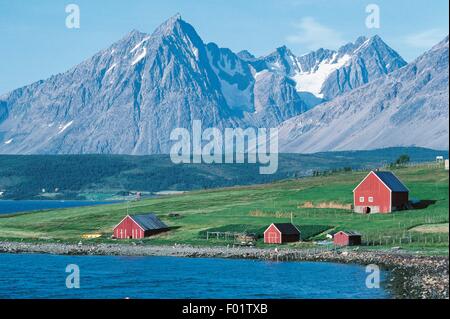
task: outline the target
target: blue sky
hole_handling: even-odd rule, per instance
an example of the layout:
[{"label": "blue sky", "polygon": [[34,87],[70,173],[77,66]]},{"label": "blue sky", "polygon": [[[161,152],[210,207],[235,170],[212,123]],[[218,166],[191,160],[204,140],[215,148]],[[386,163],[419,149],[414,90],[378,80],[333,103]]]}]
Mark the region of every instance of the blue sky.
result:
[{"label": "blue sky", "polygon": [[[355,40],[358,36],[378,34],[409,62],[448,34],[448,0],[373,0],[369,1],[357,0],[226,0],[166,0],[162,1],[126,0],[122,1],[90,0],[32,0],[26,1],[0,0],[0,94],[66,70],[116,41],[133,29],[150,33],[167,18],[179,12],[186,21],[192,24],[205,42],[213,42],[236,51],[247,49],[257,56],[270,53],[274,48],[286,44],[295,54],[301,54],[320,47],[335,49],[341,44]],[[80,29],[68,29],[65,25],[66,15],[65,8],[70,2],[80,6]],[[380,29],[370,29],[366,27],[366,6],[373,3],[380,7]]]}]

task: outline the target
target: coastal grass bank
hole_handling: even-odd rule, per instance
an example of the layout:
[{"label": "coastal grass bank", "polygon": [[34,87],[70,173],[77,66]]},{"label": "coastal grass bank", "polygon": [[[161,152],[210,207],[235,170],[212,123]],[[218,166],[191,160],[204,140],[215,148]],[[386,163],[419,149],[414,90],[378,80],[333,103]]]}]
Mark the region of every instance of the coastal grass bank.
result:
[{"label": "coastal grass bank", "polygon": [[[209,230],[223,229],[244,231],[263,230],[273,223],[284,223],[292,221],[302,232],[302,241],[283,245],[292,249],[311,248],[327,241],[327,234],[345,230],[355,230],[362,235],[363,245],[370,249],[398,248],[435,255],[448,255],[449,182],[448,170],[426,165],[393,169],[395,173],[409,187],[411,199],[429,204],[419,208],[394,212],[390,214],[359,214],[352,211],[353,196],[352,191],[368,172],[341,172],[312,177],[287,180],[268,184],[199,191],[125,203],[88,207],[50,210],[0,216],[0,241],[50,242],[71,243],[111,243],[116,241],[111,238],[112,230],[126,215],[153,212],[170,227],[170,231],[139,240],[139,244],[170,245],[178,244],[202,246],[225,246],[234,244],[234,238],[207,238],[203,235]],[[264,246],[263,237],[256,240],[256,246]],[[121,240],[120,244],[128,244],[136,240]]]}]

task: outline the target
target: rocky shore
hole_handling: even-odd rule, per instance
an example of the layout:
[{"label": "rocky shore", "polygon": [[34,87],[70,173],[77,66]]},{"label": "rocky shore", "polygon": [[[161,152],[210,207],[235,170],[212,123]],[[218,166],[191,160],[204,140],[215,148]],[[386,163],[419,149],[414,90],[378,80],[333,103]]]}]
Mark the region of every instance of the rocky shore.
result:
[{"label": "rocky shore", "polygon": [[449,299],[449,266],[448,257],[435,257],[414,255],[398,251],[387,252],[359,250],[293,249],[286,248],[272,249],[245,247],[196,247],[185,245],[164,246],[116,244],[71,244],[49,243],[0,242],[0,253],[42,253],[68,255],[110,255],[133,256],[167,256],[190,257],[209,257],[255,259],[286,261],[321,261],[345,263],[352,263],[364,265],[375,264],[383,269],[388,270],[390,274],[386,288],[390,290],[396,298],[418,298]]}]

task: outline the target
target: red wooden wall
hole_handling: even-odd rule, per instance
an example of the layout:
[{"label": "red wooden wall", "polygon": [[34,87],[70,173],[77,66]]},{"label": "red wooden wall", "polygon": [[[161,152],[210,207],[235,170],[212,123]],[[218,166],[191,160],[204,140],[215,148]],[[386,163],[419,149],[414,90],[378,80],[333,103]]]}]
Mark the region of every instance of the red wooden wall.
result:
[{"label": "red wooden wall", "polygon": [[348,235],[342,232],[337,232],[333,237],[333,241],[335,245],[344,246],[348,245],[349,240]]},{"label": "red wooden wall", "polygon": [[[386,213],[391,211],[391,198],[390,189],[386,187],[376,175],[372,171],[355,190],[354,193],[354,206],[373,207],[378,207],[380,213]],[[370,197],[372,197],[372,202],[368,202]],[[363,198],[365,200],[360,200]]]},{"label": "red wooden wall", "polygon": [[270,225],[268,229],[264,232],[264,243],[273,244],[281,244],[282,242],[282,238],[281,234],[277,228],[273,225]]},{"label": "red wooden wall", "polygon": [[121,239],[132,238],[137,238],[135,239],[144,238],[144,231],[140,228],[138,224],[133,221],[128,215],[126,218],[125,218],[115,227],[114,232],[114,237]]},{"label": "red wooden wall", "polygon": [[339,246],[356,245],[361,245],[361,237],[359,236],[350,236],[345,233],[341,231],[337,233],[336,233],[333,238],[333,242],[334,244]]}]

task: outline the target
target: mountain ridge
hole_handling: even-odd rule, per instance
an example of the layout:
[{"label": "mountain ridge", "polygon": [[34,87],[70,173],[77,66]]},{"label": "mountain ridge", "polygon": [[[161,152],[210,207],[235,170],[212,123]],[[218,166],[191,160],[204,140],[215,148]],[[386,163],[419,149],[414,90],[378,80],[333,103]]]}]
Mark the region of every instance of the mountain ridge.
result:
[{"label": "mountain ridge", "polygon": [[439,149],[448,149],[449,130],[448,125],[449,120],[448,99],[448,35],[445,39],[403,68],[354,90],[345,95],[323,104],[306,113],[290,119],[280,125],[280,147],[282,152],[292,152],[311,153],[325,150],[329,151],[348,150],[363,150],[377,148],[401,146],[412,146],[427,147]]},{"label": "mountain ridge", "polygon": [[178,13],[164,22],[150,34],[132,30],[118,41],[66,71],[15,90],[0,96],[0,154],[77,154],[96,153],[141,155],[168,153],[171,145],[169,137],[170,131],[177,127],[191,129],[193,120],[201,120],[204,127],[275,127],[299,115],[304,114],[327,102],[405,67],[406,62],[377,35],[371,38],[361,37],[337,50],[320,49],[298,57],[284,45],[268,55],[258,58],[247,51],[235,52],[211,42],[205,43],[190,24],[185,22]]}]

